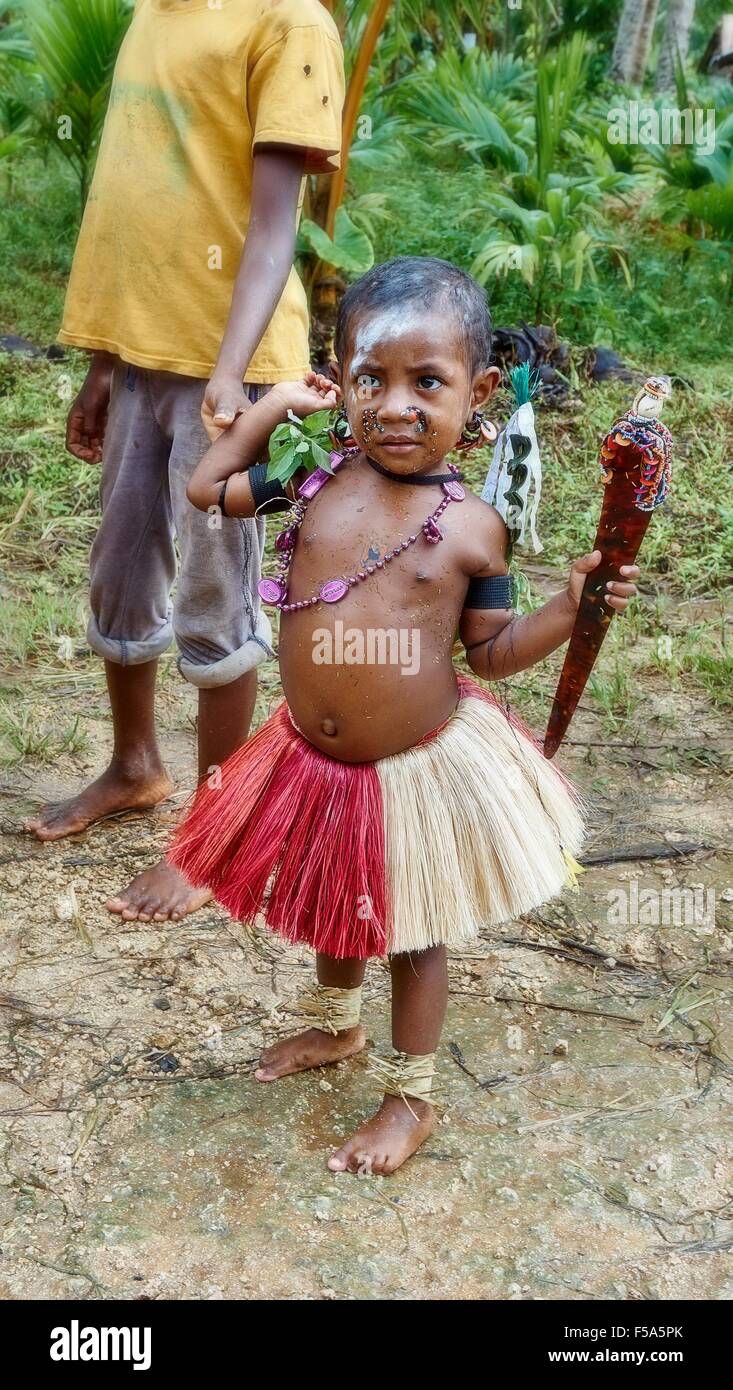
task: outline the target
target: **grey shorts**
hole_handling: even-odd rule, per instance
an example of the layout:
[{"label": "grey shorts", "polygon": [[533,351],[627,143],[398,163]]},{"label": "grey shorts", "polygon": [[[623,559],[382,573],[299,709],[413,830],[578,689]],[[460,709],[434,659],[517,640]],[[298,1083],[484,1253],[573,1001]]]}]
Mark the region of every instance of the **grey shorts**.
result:
[{"label": "grey shorts", "polygon": [[[210,688],[227,684],[272,655],[270,622],[260,606],[257,590],[264,543],[264,521],[210,516],[194,508],[186,497],[187,482],[209,443],[199,414],[206,381],[160,371],[151,371],[118,363],[113,374],[101,480],[102,520],[91,550],[89,646],[100,656],[123,665],[140,664],[161,656],[176,637],[180,673],[196,687]],[[249,386],[250,399],[255,400],[269,387]],[[177,574],[175,601],[170,600]]]}]

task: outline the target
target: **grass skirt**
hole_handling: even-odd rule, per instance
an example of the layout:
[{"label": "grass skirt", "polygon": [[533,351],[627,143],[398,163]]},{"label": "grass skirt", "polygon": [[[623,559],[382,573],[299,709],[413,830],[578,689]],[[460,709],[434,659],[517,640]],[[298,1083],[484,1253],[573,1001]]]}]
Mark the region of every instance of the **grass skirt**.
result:
[{"label": "grass skirt", "polygon": [[565,851],[576,856],[584,839],[580,798],[517,718],[510,716],[487,691],[461,676],[459,704],[447,722],[411,749],[370,763],[344,763],[317,749],[295,729],[285,704],[222,766],[220,787],[200,786],[189,814],[177,831],[168,858],[194,886],[207,886],[233,917],[250,923],[262,912],[266,923],[290,942],[304,942],[329,956],[363,958],[469,941],[482,926],[506,922],[554,897],[569,880]]}]

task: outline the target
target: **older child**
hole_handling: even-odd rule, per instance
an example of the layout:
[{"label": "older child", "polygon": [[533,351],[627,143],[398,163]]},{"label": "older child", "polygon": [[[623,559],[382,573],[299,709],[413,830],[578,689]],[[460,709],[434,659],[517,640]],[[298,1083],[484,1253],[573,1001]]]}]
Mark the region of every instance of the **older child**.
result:
[{"label": "older child", "polygon": [[[246,738],[256,695],[256,667],[270,655],[271,626],[257,594],[265,526],[262,520],[226,520],[212,550],[208,524],[186,500],[186,486],[209,441],[205,427],[225,428],[273,383],[304,375],[309,363],[307,299],[292,262],[305,174],[338,167],[344,62],[337,27],[319,0],[138,0],[117,61],[94,177],[74,258],[60,339],[92,352],[88,376],[68,415],[67,448],[80,460],[102,464],[102,520],[92,549],[89,645],[105,662],[114,733],[113,755],[103,775],[68,800],[44,807],[27,825],[42,841],[62,838],[123,809],[145,809],[167,798],[172,788],[157,745],[154,712],[157,663],[176,637],[181,675],[197,689],[199,772],[223,760]],[[163,859],[146,869],[106,905],[126,919],[177,919],[206,901]]]},{"label": "older child", "polygon": [[[472,671],[487,681],[501,679],[540,661],[569,638],[585,576],[601,560],[599,551],[575,561],[566,588],[533,614],[517,619],[511,609],[506,526],[496,511],[466,489],[446,455],[475,436],[500,373],[491,363],[491,324],[484,293],[470,277],[443,260],[402,258],[376,267],[346,292],[336,338],[341,388],[354,446],[328,481],[312,476],[303,484],[278,545],[279,575],[260,582],[261,593],[281,611],[279,657],[286,702],[199,793],[169,856],[194,884],[207,886],[232,914],[250,922],[261,909],[273,930],[315,948],[318,982],[311,1005],[314,1025],[265,1051],[255,1075],[262,1082],[348,1056],[365,1045],[358,1012],[366,958],[388,954],[393,982],[393,1056],[371,1060],[384,1095],[376,1114],[329,1159],[330,1169],[391,1173],[418,1147],[434,1126],[431,1087],[447,997],[446,946],[469,941],[480,929],[528,911],[561,891],[583,836],[579,798],[520,723],[477,683],[456,673],[451,656],[458,630]],[[337,389],[312,374],[303,381],[277,386],[208,451],[192,478],[188,495],[199,508],[249,517],[280,494],[258,463],[277,424],[336,403]],[[388,659],[388,634],[407,632],[419,643],[419,660],[405,668]],[[635,566],[609,586],[608,605],[623,611],[634,590]],[[340,660],[323,660],[338,623],[361,637]]]}]

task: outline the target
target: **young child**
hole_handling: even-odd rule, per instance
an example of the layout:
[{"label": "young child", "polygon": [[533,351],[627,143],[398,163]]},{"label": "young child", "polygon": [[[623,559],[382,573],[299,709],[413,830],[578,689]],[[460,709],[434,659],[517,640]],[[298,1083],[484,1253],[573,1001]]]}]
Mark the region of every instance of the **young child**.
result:
[{"label": "young child", "polygon": [[[566,588],[529,617],[513,617],[507,571],[507,529],[497,511],[466,490],[447,454],[482,430],[481,410],[496,388],[500,372],[491,364],[491,324],[484,293],[470,277],[445,261],[402,257],[376,267],[350,288],[342,301],[337,337],[340,389],[316,375],[274,388],[213,445],[195,471],[187,493],[197,508],[250,517],[282,494],[264,479],[268,439],[290,411],[301,417],[342,400],[355,446],[323,485],[314,474],[303,484],[279,542],[280,577],[261,581],[262,596],[281,609],[279,659],[286,702],[198,793],[169,857],[194,885],[206,885],[233,915],[250,923],[261,910],[273,930],[316,949],[317,978],[308,1029],[265,1050],[255,1075],[262,1082],[349,1056],[366,1043],[358,1015],[367,957],[388,954],[392,971],[392,1058],[372,1058],[371,1069],[385,1094],[375,1115],[329,1158],[330,1169],[390,1174],[415,1150],[433,1128],[432,1081],[447,999],[446,947],[470,941],[480,929],[528,912],[562,890],[583,837],[580,799],[521,724],[476,682],[456,673],[451,657],[458,630],[472,671],[485,680],[499,680],[536,663],[569,639],[585,575],[599,563],[600,551],[575,561]],[[621,612],[635,591],[636,566],[609,585],[608,605]],[[386,659],[392,635],[411,634],[413,660],[404,668]]]}]

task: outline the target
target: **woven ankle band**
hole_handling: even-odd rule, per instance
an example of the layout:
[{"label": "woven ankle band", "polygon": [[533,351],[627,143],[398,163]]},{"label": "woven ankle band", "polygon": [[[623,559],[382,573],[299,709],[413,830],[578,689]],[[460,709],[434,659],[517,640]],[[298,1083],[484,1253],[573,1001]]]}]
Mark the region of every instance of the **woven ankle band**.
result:
[{"label": "woven ankle band", "polygon": [[328,987],[316,983],[305,992],[300,1005],[304,1016],[312,1027],[333,1035],[356,1027],[360,1022],[362,987],[347,989]]},{"label": "woven ankle band", "polygon": [[375,1078],[383,1088],[385,1093],[401,1097],[412,1111],[407,1096],[433,1104],[433,1085],[435,1069],[435,1053],[420,1055],[409,1054],[393,1049],[392,1058],[375,1053],[369,1055],[368,1074]]}]

